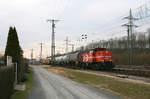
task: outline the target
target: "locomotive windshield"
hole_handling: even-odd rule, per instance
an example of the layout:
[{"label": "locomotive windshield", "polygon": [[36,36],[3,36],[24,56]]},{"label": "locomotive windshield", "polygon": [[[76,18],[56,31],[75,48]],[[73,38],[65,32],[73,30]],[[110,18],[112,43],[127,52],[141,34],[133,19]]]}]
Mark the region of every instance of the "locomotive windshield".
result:
[{"label": "locomotive windshield", "polygon": [[96,52],[99,51],[105,51],[107,49],[105,48],[97,48],[93,50]]}]

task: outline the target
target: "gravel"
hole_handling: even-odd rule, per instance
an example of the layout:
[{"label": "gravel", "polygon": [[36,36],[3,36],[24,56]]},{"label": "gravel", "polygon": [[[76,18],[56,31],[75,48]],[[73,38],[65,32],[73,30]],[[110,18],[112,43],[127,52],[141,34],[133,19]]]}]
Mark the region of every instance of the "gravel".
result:
[{"label": "gravel", "polygon": [[102,90],[100,90],[96,88],[89,87],[89,86],[78,83],[71,80],[55,73],[49,71],[45,69],[38,66],[32,66],[33,69],[35,73],[35,83],[31,92],[28,99],[119,99],[119,98],[109,93]]}]

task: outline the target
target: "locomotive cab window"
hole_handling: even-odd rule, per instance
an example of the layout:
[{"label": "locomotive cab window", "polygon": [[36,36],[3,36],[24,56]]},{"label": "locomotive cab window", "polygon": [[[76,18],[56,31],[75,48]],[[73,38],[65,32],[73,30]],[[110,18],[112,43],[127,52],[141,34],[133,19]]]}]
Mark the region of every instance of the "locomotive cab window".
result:
[{"label": "locomotive cab window", "polygon": [[98,48],[94,49],[95,52],[102,51],[106,51],[106,48]]}]

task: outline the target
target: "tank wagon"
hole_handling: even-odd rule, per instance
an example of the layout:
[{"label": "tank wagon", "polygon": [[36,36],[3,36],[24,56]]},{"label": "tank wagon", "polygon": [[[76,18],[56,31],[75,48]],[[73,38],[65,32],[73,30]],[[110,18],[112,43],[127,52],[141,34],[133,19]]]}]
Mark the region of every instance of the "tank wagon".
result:
[{"label": "tank wagon", "polygon": [[47,59],[42,59],[41,63],[45,65],[49,65],[51,61],[50,60],[49,58],[45,58]]},{"label": "tank wagon", "polygon": [[70,53],[63,55],[55,57],[55,63],[58,65],[62,65],[67,66],[65,65],[77,67],[85,69],[93,69],[100,70],[107,69],[111,69],[115,67],[115,64],[114,64],[111,51],[107,51],[106,48],[96,48],[92,49],[83,51],[78,51],[71,53]]}]

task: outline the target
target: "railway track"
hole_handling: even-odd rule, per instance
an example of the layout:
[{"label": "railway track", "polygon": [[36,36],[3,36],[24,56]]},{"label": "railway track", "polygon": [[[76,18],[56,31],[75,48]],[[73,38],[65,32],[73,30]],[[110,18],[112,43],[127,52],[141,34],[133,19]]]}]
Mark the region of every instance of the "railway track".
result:
[{"label": "railway track", "polygon": [[111,70],[108,72],[112,72],[120,74],[131,75],[137,76],[150,78],[150,70],[139,69],[135,69],[121,68],[115,68]]},{"label": "railway track", "polygon": [[[128,75],[136,76],[150,78],[150,69],[145,69],[141,68],[143,69],[139,68],[121,68],[115,67],[117,68],[114,68],[110,70],[100,70],[100,71],[110,73],[115,73],[119,75],[119,74]],[[82,68],[77,68],[73,66],[64,66],[67,68],[75,69],[79,70]],[[90,70],[93,71],[97,71],[99,70]],[[87,69],[85,70],[89,70],[91,69]]]},{"label": "railway track", "polygon": [[131,69],[135,69],[146,70],[150,70],[150,66],[138,65],[140,66],[132,65],[116,65],[115,69],[116,68],[120,68]]},{"label": "railway track", "polygon": [[[105,71],[100,71],[86,70],[76,70],[78,71],[87,73],[92,74],[103,76],[104,76],[108,77],[123,80],[121,81],[126,81],[138,83],[146,84],[150,85],[150,79],[145,77],[141,77],[132,75],[128,75],[117,73]],[[119,79],[121,78],[122,78],[124,79]]]},{"label": "railway track", "polygon": [[100,70],[102,71],[87,69],[86,70],[79,68],[77,68],[69,66],[66,66],[63,68],[74,69],[78,71],[92,74],[101,75],[114,78],[123,78],[122,80],[124,79],[125,80],[133,82],[141,83],[146,84],[150,84],[150,70],[146,70],[132,69],[119,68],[115,68],[111,70]]}]

